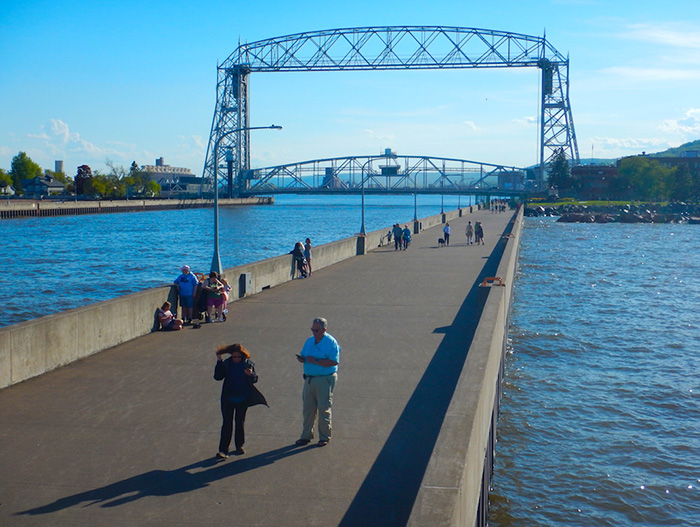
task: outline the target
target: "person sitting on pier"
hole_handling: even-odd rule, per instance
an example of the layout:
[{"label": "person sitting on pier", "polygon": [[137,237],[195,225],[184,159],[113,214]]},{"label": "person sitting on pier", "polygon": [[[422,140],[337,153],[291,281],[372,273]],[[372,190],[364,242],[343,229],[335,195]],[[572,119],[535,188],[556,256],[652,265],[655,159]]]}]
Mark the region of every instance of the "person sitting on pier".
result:
[{"label": "person sitting on pier", "polygon": [[171,306],[170,302],[166,301],[158,310],[157,317],[162,329],[166,331],[175,330],[181,330],[183,325],[183,321],[179,319],[176,319],[170,310]]}]

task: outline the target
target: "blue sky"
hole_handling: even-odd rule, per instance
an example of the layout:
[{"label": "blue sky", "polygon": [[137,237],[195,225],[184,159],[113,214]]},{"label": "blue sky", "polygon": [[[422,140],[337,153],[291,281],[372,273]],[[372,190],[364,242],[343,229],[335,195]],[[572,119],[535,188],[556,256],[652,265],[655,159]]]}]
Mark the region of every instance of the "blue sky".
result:
[{"label": "blue sky", "polygon": [[[614,157],[661,150],[700,138],[700,4],[695,0],[584,0],[380,2],[240,1],[114,1],[106,3],[80,0],[69,2],[0,0],[0,168],[9,169],[12,157],[23,150],[44,168],[53,169],[56,158],[64,161],[66,174],[73,176],[81,163],[104,171],[108,160],[118,165],[151,164],[161,155],[169,165],[187,167],[201,174],[215,104],[216,66],[235,50],[239,40],[250,42],[299,32],[348,27],[400,25],[435,25],[472,27],[546,36],[557,50],[570,56],[570,98],[581,157]],[[304,73],[259,73],[251,75],[251,126],[284,125],[283,131],[251,131],[251,166],[258,167],[325,157],[374,154],[390,148],[402,155],[434,155],[521,166],[537,162],[537,128],[538,70],[510,68],[493,70]]]}]

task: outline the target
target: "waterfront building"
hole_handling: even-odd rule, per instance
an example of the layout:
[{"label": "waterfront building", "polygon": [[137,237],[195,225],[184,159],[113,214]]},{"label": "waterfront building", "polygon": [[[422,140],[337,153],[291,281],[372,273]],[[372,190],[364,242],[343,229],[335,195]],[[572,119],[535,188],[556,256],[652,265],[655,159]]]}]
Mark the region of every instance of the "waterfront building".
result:
[{"label": "waterfront building", "polygon": [[65,193],[65,188],[64,184],[56,180],[50,176],[47,175],[23,180],[21,182],[24,193],[24,197],[31,198],[41,198],[47,196]]},{"label": "waterfront building", "polygon": [[155,165],[142,165],[140,170],[148,175],[150,179],[160,185],[161,189],[160,195],[164,197],[182,197],[188,195],[198,195],[201,187],[201,178],[196,176],[189,168],[169,166],[164,163],[164,158],[161,157],[155,160]]}]

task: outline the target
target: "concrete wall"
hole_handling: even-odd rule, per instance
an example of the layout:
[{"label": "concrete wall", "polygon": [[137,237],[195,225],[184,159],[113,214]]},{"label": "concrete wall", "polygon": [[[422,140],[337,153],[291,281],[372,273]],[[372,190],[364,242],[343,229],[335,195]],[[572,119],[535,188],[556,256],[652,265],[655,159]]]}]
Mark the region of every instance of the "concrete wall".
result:
[{"label": "concrete wall", "polygon": [[[0,329],[0,389],[9,386],[135,338],[142,336],[156,329],[155,311],[166,299],[176,306],[175,290],[169,286],[163,286],[25,322]],[[292,255],[283,255],[249,264],[227,269],[223,273],[232,287],[231,301],[250,295],[291,280],[293,275]],[[389,228],[367,233],[364,239],[348,238],[312,248],[313,269],[317,270],[355,256],[380,245]],[[425,228],[442,222],[441,214],[420,220]],[[251,288],[242,292],[240,276],[248,272]],[[456,210],[446,214],[451,218],[459,215]],[[362,244],[363,251],[357,252]]]},{"label": "concrete wall", "polygon": [[473,527],[484,523],[484,517],[478,518],[479,503],[488,497],[488,483],[483,487],[485,469],[488,476],[485,481],[490,481],[491,462],[484,462],[491,457],[488,451],[492,446],[490,439],[495,432],[493,428],[497,411],[497,401],[500,388],[500,376],[506,343],[513,283],[517,262],[523,210],[521,208],[514,225],[511,237],[507,238],[506,245],[497,273],[503,280],[505,287],[491,287],[461,375],[421,485],[408,525],[412,527],[438,526],[443,527]]}]

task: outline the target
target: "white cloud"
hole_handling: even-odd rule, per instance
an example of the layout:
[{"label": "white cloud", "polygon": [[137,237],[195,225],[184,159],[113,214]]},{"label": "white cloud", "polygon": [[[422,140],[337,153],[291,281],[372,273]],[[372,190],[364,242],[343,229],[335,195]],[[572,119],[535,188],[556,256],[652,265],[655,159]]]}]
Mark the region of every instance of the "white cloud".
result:
[{"label": "white cloud", "polygon": [[373,130],[365,129],[364,133],[373,139],[385,141],[393,141],[397,138],[395,134],[384,134],[378,133]]},{"label": "white cloud", "polygon": [[613,67],[609,68],[604,68],[601,72],[627,81],[638,82],[660,82],[675,81],[700,80],[700,70],[696,69],[647,68],[627,67]]},{"label": "white cloud", "polygon": [[513,123],[518,124],[530,125],[537,124],[537,118],[533,116],[525,116],[527,117],[513,119]]},{"label": "white cloud", "polygon": [[679,119],[669,119],[664,121],[659,128],[664,131],[690,137],[697,138],[700,134],[700,109],[695,108],[693,109],[687,110],[684,117]]},{"label": "white cloud", "polygon": [[464,124],[469,128],[472,130],[477,131],[479,130],[479,127],[472,121],[464,121]]},{"label": "white cloud", "polygon": [[697,28],[677,23],[669,23],[665,24],[635,24],[627,26],[627,30],[620,34],[624,38],[680,48],[693,49],[700,49],[700,33],[698,33]]},{"label": "white cloud", "polygon": [[666,139],[656,138],[623,138],[601,137],[594,137],[589,141],[594,144],[595,148],[607,152],[642,151],[650,149],[665,149],[671,145]]}]

